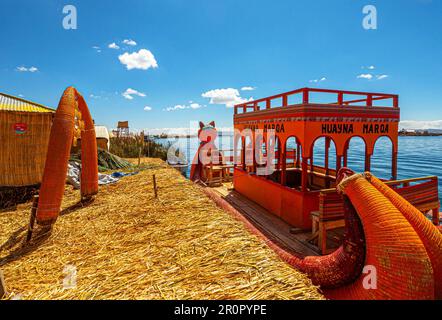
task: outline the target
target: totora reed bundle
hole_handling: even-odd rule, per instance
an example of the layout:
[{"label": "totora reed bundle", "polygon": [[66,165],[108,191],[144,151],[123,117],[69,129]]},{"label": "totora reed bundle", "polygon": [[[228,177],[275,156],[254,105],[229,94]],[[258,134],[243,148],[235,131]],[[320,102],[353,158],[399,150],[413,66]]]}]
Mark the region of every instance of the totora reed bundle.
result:
[{"label": "totora reed bundle", "polygon": [[[29,245],[23,248],[29,217],[31,203],[20,205],[16,211],[0,212],[0,268],[4,274],[8,294],[5,298],[40,299],[324,299],[318,290],[305,275],[295,270],[285,263],[259,239],[248,232],[242,224],[214,205],[198,187],[158,159],[142,159],[154,169],[142,170],[138,175],[123,178],[116,184],[101,186],[94,203],[78,205],[79,193],[66,186],[63,210],[50,235],[37,228]],[[158,186],[158,200],[153,197],[152,174],[155,174]]]}]

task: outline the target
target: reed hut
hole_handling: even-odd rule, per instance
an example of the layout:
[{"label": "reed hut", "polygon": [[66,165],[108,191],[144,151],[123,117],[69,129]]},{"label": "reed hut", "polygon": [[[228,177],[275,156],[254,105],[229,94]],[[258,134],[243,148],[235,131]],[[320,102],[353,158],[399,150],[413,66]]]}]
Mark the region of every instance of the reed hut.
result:
[{"label": "reed hut", "polygon": [[97,147],[107,151],[109,151],[110,141],[110,135],[107,128],[104,126],[95,126],[95,130],[97,143]]},{"label": "reed hut", "polygon": [[42,178],[48,145],[52,121],[55,110],[39,104],[6,94],[0,92],[0,187],[19,187],[36,185],[40,183]]},{"label": "reed hut", "polygon": [[[111,135],[108,130],[105,126],[101,126],[95,125],[95,131],[96,135],[97,147],[104,150],[109,151],[110,143],[110,139]],[[72,145],[71,152],[71,154],[76,154],[80,152],[81,148],[81,138],[77,139],[76,145]]]}]

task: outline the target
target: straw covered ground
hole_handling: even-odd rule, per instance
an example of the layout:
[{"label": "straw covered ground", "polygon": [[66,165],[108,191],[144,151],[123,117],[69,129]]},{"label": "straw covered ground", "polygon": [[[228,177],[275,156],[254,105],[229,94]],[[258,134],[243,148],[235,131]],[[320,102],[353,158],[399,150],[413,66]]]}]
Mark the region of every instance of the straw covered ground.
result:
[{"label": "straw covered ground", "polygon": [[[84,206],[78,205],[79,193],[67,185],[61,215],[50,234],[45,233],[40,229],[35,230],[31,243],[27,247],[22,246],[26,234],[31,204],[19,205],[16,211],[0,211],[0,268],[3,272],[8,292],[7,298],[38,299],[324,299],[318,290],[305,275],[293,269],[282,261],[259,239],[247,231],[242,224],[214,205],[199,188],[157,159],[143,159],[149,168],[134,176],[126,177],[114,185],[102,186],[94,202]],[[156,174],[158,186],[159,200],[154,198],[152,183],[152,174]]]}]

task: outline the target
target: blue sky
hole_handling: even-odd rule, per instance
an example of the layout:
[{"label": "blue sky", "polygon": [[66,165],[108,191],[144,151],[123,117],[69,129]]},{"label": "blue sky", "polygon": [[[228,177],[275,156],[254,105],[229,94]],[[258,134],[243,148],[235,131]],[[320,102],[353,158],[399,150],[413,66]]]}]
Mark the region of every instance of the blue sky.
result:
[{"label": "blue sky", "polygon": [[[306,86],[340,89],[396,93],[400,95],[402,120],[414,120],[407,125],[442,127],[442,99],[442,1],[433,0],[369,1],[345,0],[320,0],[254,1],[236,0],[86,1],[32,1],[2,0],[0,4],[0,91],[16,95],[55,107],[63,90],[73,84],[86,98],[96,122],[113,128],[118,120],[128,120],[134,129],[189,127],[189,121],[216,121],[219,127],[232,127],[233,109],[225,105],[253,97],[258,98]],[[64,30],[62,9],[68,3],[77,7],[78,23],[76,30]],[[369,3],[377,8],[378,25],[376,30],[364,30],[362,8]],[[129,88],[140,94],[124,95]],[[136,43],[124,44],[123,40],[132,40]],[[245,86],[255,90],[242,91]],[[369,74],[372,78],[357,78]]]}]

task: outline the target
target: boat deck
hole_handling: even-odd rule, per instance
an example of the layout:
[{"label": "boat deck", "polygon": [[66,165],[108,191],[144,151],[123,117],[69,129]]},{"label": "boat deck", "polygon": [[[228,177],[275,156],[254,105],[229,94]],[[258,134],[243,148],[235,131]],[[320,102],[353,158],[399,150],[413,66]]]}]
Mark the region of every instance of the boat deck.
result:
[{"label": "boat deck", "polygon": [[[308,241],[311,236],[311,232],[294,228],[284,221],[257,204],[237,192],[233,188],[232,183],[225,183],[218,187],[212,188],[225,200],[237,210],[268,238],[289,252],[298,257],[302,258],[308,256],[316,256],[320,255],[318,247]],[[343,228],[334,230],[330,230],[327,235],[327,244],[328,248],[338,248],[342,242]]]}]

